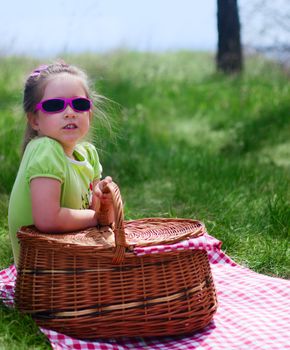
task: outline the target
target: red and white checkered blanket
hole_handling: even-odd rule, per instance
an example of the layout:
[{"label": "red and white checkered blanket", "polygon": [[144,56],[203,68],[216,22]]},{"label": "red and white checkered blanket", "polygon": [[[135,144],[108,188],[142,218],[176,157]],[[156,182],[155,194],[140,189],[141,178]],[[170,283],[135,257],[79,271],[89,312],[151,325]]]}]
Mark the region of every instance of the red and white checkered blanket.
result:
[{"label": "red and white checkered blanket", "polygon": [[[42,332],[47,336],[54,350],[127,350],[131,349],[180,350],[200,349],[233,350],[245,349],[250,350],[260,349],[279,350],[290,349],[290,281],[258,274],[233,262],[229,257],[220,250],[221,242],[210,236],[206,235],[197,239],[184,241],[184,243],[135,249],[137,255],[152,254],[162,251],[188,249],[202,249],[207,250],[218,295],[219,307],[213,321],[203,331],[183,336],[152,338],[128,338],[103,340],[99,339],[93,342],[81,341],[53,331],[41,328]],[[13,306],[14,286],[17,272],[13,265],[0,272],[0,291],[3,302],[9,306]]]}]

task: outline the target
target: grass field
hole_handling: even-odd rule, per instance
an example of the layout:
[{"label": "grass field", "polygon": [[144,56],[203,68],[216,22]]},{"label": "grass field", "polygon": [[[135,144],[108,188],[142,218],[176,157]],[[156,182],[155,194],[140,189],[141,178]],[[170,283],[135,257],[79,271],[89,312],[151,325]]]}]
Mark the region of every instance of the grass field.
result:
[{"label": "grass field", "polygon": [[[278,65],[258,57],[247,59],[245,73],[241,76],[228,77],[215,73],[214,58],[208,54],[187,52],[157,54],[126,52],[117,52],[102,56],[88,55],[65,57],[68,62],[77,64],[87,70],[97,91],[112,100],[103,105],[103,109],[110,120],[111,130],[96,118],[92,138],[99,151],[105,175],[111,175],[120,186],[125,204],[126,219],[154,216],[195,218],[204,222],[210,234],[223,241],[223,250],[237,262],[258,272],[285,278],[289,278],[290,176],[290,77]],[[0,267],[4,268],[12,263],[12,255],[7,234],[7,209],[9,194],[19,165],[21,140],[25,120],[21,110],[22,86],[25,75],[38,64],[36,60],[11,57],[0,59],[0,106],[1,110],[0,153],[1,162],[0,183]],[[42,336],[38,335],[32,322],[1,306],[0,349],[44,349],[49,348]]]}]

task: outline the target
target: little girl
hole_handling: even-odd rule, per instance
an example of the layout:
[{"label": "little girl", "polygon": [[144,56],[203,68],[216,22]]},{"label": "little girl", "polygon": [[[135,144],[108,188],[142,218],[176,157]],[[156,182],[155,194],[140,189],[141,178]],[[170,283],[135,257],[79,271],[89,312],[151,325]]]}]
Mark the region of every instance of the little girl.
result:
[{"label": "little girl", "polygon": [[84,72],[73,66],[62,63],[57,63],[46,66],[41,66],[30,74],[25,83],[23,105],[27,118],[27,127],[24,145],[24,153],[11,194],[8,213],[9,231],[12,244],[14,259],[16,265],[19,254],[19,245],[16,234],[20,227],[33,224],[40,230],[48,233],[73,231],[95,226],[100,222],[100,206],[105,207],[111,219],[113,214],[111,197],[105,193],[105,186],[112,181],[110,177],[100,180],[102,170],[96,149],[90,142],[79,142],[88,134],[93,115],[92,93],[89,88],[87,78]]}]

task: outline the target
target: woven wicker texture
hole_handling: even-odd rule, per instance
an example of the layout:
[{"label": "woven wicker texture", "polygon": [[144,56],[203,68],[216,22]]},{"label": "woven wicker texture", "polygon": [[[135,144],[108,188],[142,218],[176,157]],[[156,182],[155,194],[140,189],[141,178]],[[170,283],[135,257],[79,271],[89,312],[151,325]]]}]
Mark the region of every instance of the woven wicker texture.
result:
[{"label": "woven wicker texture", "polygon": [[154,218],[123,222],[123,206],[118,186],[113,183],[108,186],[113,196],[115,219],[113,230],[108,227],[96,228],[68,234],[47,234],[38,232],[33,226],[22,228],[18,234],[21,247],[15,295],[16,306],[23,312],[31,314],[39,325],[82,339],[129,336],[153,336],[183,334],[203,328],[210,322],[217,307],[217,300],[206,251],[194,250],[178,251],[137,257],[132,250],[134,246],[170,243],[204,234],[204,225],[196,220]]}]

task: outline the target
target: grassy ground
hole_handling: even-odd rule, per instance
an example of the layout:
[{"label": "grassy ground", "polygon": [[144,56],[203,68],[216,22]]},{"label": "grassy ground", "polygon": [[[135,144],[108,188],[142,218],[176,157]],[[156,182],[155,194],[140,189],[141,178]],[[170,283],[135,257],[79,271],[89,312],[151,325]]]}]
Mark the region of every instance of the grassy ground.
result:
[{"label": "grassy ground", "polygon": [[[69,62],[78,64],[87,70],[97,91],[114,101],[102,106],[111,120],[112,131],[96,120],[92,136],[99,151],[105,175],[110,175],[119,183],[125,202],[125,213],[127,219],[153,216],[195,218],[204,221],[210,234],[223,241],[223,249],[236,261],[261,273],[289,278],[289,254],[290,192],[289,188],[290,152],[289,134],[290,130],[290,78],[276,65],[259,58],[248,59],[245,73],[238,77],[227,77],[215,73],[213,59],[210,55],[186,52],[159,54],[116,52],[106,56],[86,55],[66,58]],[[20,159],[19,149],[24,125],[24,118],[21,111],[21,90],[24,77],[37,63],[34,59],[0,58],[0,107],[1,111],[0,152],[1,163],[0,182],[0,267],[7,267],[11,262],[11,251],[7,235],[7,207],[9,195]],[[21,317],[15,312],[1,308],[0,349],[43,349],[48,347],[29,319]]]}]

